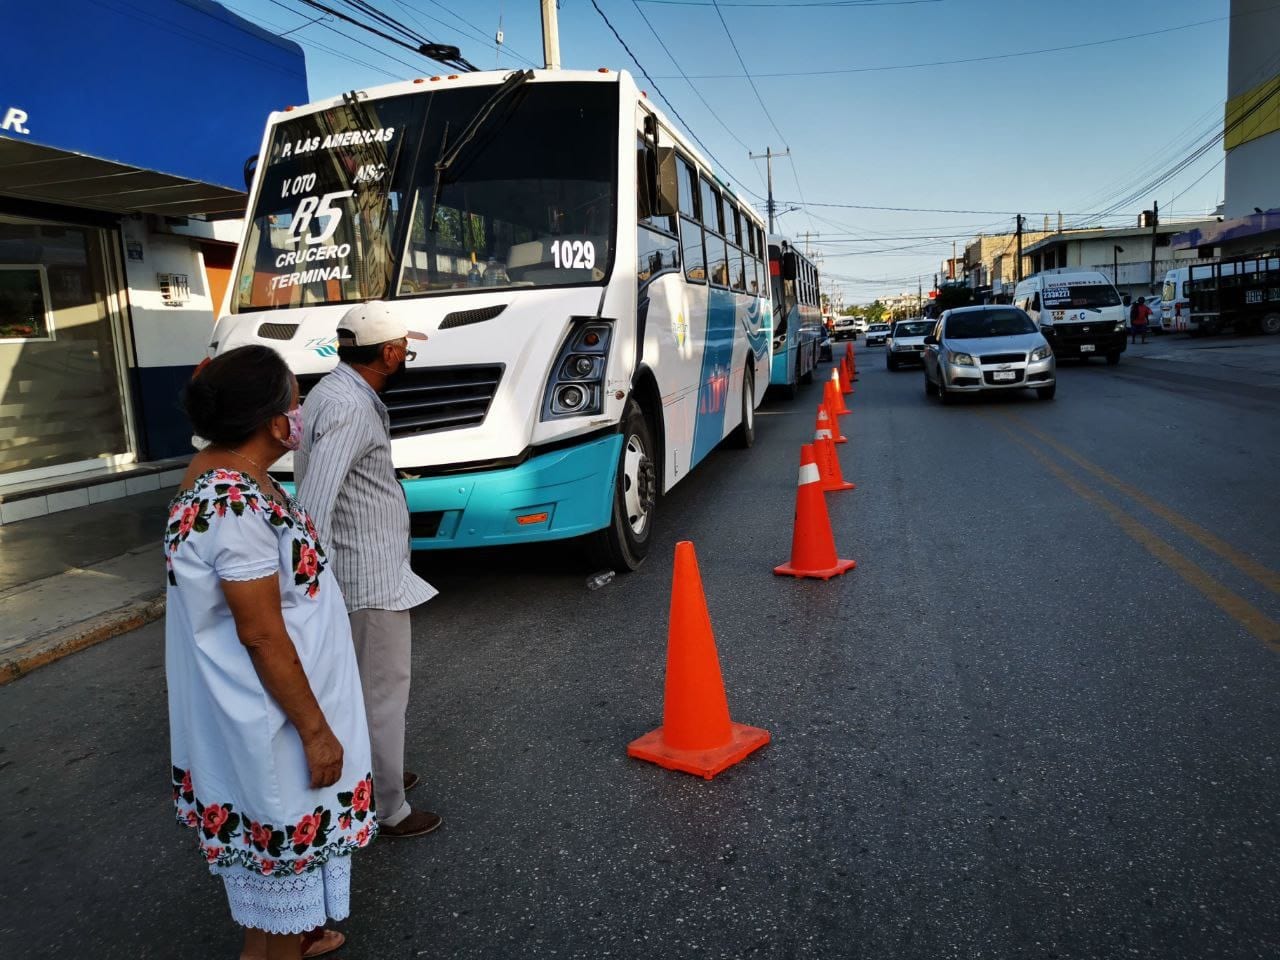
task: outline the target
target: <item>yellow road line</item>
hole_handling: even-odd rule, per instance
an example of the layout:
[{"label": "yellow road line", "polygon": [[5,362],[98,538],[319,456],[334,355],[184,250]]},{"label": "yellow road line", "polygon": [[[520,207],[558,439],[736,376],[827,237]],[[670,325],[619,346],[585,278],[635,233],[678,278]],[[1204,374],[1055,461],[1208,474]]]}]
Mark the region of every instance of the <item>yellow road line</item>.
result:
[{"label": "yellow road line", "polygon": [[1100,508],[1128,535],[1251,633],[1274,650],[1280,651],[1280,625],[1260,610],[1216,580],[1178,550],[1115,503],[1081,483],[1027,440],[1003,424],[999,427],[1034,457],[1052,474],[1080,497]]},{"label": "yellow road line", "polygon": [[1018,422],[1020,426],[1069,460],[1099,479],[1138,502],[1144,507],[1273,592],[1280,593],[1280,574],[1270,569],[1233,547],[1213,533],[1130,484],[1114,476],[1101,467],[1092,463],[1068,447],[1037,429],[1017,414],[1007,413],[1008,417]]}]

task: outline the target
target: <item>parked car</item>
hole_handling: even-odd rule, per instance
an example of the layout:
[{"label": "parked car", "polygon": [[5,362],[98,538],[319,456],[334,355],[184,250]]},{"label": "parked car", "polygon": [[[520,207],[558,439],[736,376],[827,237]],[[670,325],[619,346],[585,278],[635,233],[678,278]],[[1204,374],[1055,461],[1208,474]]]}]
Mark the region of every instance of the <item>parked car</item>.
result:
[{"label": "parked car", "polygon": [[887,368],[892,371],[907,363],[920,363],[924,346],[924,338],[931,332],[935,325],[935,321],[917,317],[896,321],[893,325],[886,343],[885,355]]},{"label": "parked car", "polygon": [[981,305],[957,308],[945,311],[924,341],[923,361],[925,393],[947,403],[957,394],[999,390],[1033,388],[1040,400],[1053,400],[1056,390],[1056,367],[1053,349],[1027,313],[1014,306]]},{"label": "parked car", "polygon": [[833,340],[856,340],[857,334],[854,318],[849,316],[840,316],[835,318],[832,333]]},{"label": "parked car", "polygon": [[884,344],[888,336],[891,326],[887,323],[874,323],[867,326],[865,344],[869,346]]}]

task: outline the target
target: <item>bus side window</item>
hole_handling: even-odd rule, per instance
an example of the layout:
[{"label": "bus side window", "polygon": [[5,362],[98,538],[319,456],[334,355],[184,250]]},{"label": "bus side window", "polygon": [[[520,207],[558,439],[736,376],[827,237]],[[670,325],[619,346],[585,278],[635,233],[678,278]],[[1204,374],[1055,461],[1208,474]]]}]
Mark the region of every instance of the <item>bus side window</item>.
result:
[{"label": "bus side window", "polygon": [[705,256],[703,246],[703,229],[700,222],[700,211],[699,180],[696,169],[686,157],[678,156],[679,203],[680,211],[681,257],[687,281],[695,283],[706,283]]}]

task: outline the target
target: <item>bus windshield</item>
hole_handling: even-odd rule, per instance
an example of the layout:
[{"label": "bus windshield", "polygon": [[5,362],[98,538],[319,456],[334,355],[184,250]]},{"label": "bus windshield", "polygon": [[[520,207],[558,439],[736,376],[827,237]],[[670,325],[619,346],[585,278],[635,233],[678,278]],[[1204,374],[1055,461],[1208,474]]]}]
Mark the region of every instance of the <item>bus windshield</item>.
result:
[{"label": "bus windshield", "polygon": [[[482,288],[599,284],[607,277],[612,259],[617,177],[617,85],[600,83],[528,83],[505,99],[475,126],[465,144],[461,136],[494,93],[496,86],[471,87],[352,102],[276,124],[262,162],[265,167],[246,238],[234,304],[239,311],[353,302]],[[439,160],[460,146],[447,167],[436,174]]]},{"label": "bus windshield", "polygon": [[1081,308],[1095,309],[1120,305],[1122,300],[1110,284],[1059,284],[1047,283],[1043,296],[1044,309],[1061,310]]}]

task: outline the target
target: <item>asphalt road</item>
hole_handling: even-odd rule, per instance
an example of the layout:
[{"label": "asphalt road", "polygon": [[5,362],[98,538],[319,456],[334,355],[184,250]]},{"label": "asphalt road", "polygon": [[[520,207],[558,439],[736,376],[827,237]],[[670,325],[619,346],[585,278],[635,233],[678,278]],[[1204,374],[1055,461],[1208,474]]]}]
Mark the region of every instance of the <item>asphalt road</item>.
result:
[{"label": "asphalt road", "polygon": [[[832,583],[781,580],[769,571],[788,556],[798,445],[811,433],[817,389],[762,409],[754,451],[720,450],[662,501],[655,548],[643,570],[590,593],[572,550],[544,548],[422,558],[421,568],[443,593],[417,616],[410,759],[425,781],[412,798],[444,814],[443,829],[423,840],[378,842],[357,858],[347,958],[1120,958],[1273,958],[1280,954],[1280,657],[1279,364],[1226,368],[1194,342],[1164,340],[1137,350],[1117,368],[1062,366],[1057,401],[1042,404],[1027,393],[946,408],[924,398],[918,372],[887,373],[879,348],[865,349],[841,460],[858,490],[829,497],[838,548],[860,566]],[[0,845],[5,862],[0,957],[234,957],[239,943],[221,892],[170,815],[161,629],[156,624],[58,663],[0,690]],[[659,723],[672,546],[686,537],[696,543],[734,719],[770,729],[774,742],[710,783],[625,758],[626,743]]]}]

